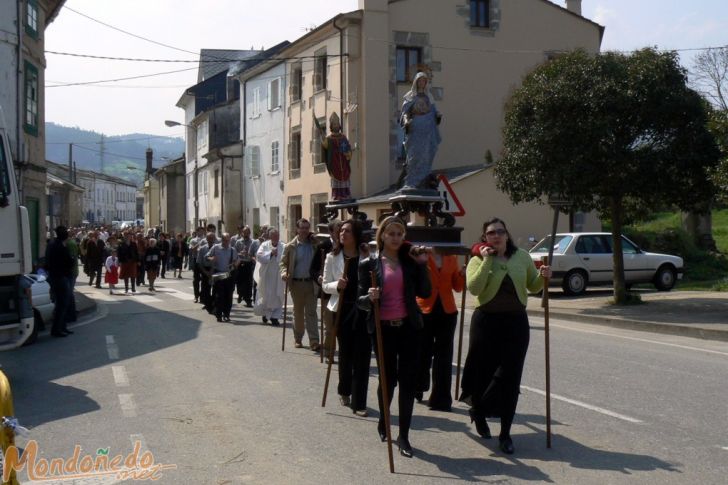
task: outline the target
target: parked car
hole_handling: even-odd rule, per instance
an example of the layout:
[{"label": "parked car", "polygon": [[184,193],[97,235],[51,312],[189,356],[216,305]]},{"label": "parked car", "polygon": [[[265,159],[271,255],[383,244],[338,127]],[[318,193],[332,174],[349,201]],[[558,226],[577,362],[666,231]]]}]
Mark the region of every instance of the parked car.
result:
[{"label": "parked car", "polygon": [[[561,233],[556,235],[553,255],[551,284],[560,285],[567,294],[574,295],[584,294],[588,285],[607,285],[613,283],[613,257],[611,233]],[[626,237],[622,235],[622,246],[624,263],[625,283],[629,286],[638,283],[652,283],[659,291],[669,291],[683,275],[684,263],[681,257],[644,251]],[[535,245],[529,252],[538,267],[541,263],[541,257],[548,255],[552,236],[548,236]]]},{"label": "parked car", "polygon": [[46,323],[51,324],[53,316],[54,304],[51,299],[50,290],[50,286],[45,277],[37,274],[27,274],[22,277],[32,280],[31,290],[32,294],[34,321],[34,328],[33,333],[30,338],[26,341],[26,345],[34,342],[37,338],[38,332],[44,329]]}]

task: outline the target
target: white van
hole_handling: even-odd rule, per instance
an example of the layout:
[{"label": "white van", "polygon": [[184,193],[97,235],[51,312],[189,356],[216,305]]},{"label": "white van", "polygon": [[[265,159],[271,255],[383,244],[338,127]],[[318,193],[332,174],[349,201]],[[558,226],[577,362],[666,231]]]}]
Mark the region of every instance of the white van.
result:
[{"label": "white van", "polygon": [[17,187],[7,128],[3,111],[0,105],[0,234],[4,234],[0,241],[0,351],[20,347],[34,332],[34,320],[32,311],[28,314],[28,305],[24,305],[24,296],[21,292],[21,280],[24,274],[31,272],[31,252],[29,219],[27,209],[22,206]]}]

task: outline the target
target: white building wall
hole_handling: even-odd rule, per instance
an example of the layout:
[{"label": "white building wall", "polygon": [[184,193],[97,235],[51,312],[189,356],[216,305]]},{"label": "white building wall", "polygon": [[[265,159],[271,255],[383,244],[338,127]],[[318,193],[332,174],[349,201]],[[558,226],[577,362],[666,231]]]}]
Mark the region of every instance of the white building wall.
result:
[{"label": "white building wall", "polygon": [[16,156],[17,131],[16,133],[17,121],[16,115],[17,109],[17,101],[16,84],[18,72],[17,57],[17,15],[16,2],[0,2],[0,105],[4,110],[5,121],[13,155]]},{"label": "white building wall", "polygon": [[[282,227],[281,217],[285,214],[285,206],[283,194],[283,184],[286,165],[285,115],[288,97],[284,63],[281,63],[241,83],[242,98],[246,104],[245,109],[241,111],[241,126],[245,126],[244,183],[244,222],[252,228],[254,224]],[[277,104],[270,91],[278,83]],[[273,161],[277,154],[277,164]],[[276,143],[277,150],[273,149]]]}]

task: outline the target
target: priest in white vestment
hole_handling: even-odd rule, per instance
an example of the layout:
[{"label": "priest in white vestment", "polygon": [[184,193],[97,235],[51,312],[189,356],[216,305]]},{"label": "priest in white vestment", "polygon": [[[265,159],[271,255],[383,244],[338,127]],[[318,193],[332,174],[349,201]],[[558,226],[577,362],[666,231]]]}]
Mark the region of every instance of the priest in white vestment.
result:
[{"label": "priest in white vestment", "polygon": [[280,239],[279,231],[271,227],[268,234],[270,239],[261,244],[256,254],[256,266],[254,274],[254,278],[258,287],[254,310],[255,314],[262,317],[265,324],[269,319],[272,325],[279,325],[279,320],[283,315],[285,283],[281,278],[279,264],[284,251],[285,245]]}]

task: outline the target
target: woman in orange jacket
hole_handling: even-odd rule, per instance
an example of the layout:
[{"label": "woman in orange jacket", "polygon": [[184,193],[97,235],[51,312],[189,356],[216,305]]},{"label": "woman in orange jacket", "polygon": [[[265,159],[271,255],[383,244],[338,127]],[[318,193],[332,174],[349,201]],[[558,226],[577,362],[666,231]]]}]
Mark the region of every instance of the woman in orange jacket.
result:
[{"label": "woman in orange jacket", "polygon": [[430,297],[425,299],[417,298],[417,302],[423,314],[424,326],[420,351],[421,358],[417,386],[416,398],[422,402],[423,394],[430,389],[430,370],[432,366],[432,388],[428,404],[431,410],[450,411],[452,403],[451,389],[452,385],[452,372],[453,344],[458,312],[452,290],[460,292],[464,289],[464,273],[455,255],[446,255],[437,250],[429,255],[428,264],[432,290]]}]

